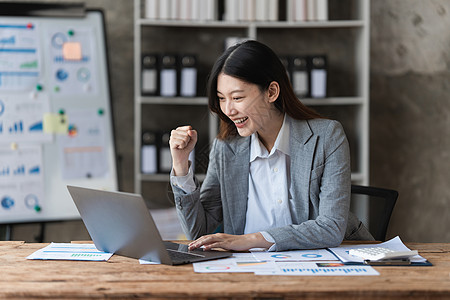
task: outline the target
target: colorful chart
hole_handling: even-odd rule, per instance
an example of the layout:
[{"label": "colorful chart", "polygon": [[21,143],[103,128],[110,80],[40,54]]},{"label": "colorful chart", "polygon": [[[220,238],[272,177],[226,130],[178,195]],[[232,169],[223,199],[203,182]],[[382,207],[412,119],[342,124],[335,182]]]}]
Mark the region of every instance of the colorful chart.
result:
[{"label": "colorful chart", "polygon": [[271,257],[278,259],[287,259],[292,257],[290,255],[280,254],[274,254],[276,255],[271,255]]},{"label": "colorful chart", "polygon": [[222,271],[229,270],[230,268],[230,266],[224,265],[212,265],[210,266],[206,266],[205,269],[212,271]]},{"label": "colorful chart", "polygon": [[302,257],[309,258],[319,258],[323,256],[319,254],[309,253],[307,254],[303,254]]},{"label": "colorful chart", "polygon": [[8,196],[4,196],[1,201],[1,206],[5,209],[10,209],[14,206],[15,202],[12,198]]}]

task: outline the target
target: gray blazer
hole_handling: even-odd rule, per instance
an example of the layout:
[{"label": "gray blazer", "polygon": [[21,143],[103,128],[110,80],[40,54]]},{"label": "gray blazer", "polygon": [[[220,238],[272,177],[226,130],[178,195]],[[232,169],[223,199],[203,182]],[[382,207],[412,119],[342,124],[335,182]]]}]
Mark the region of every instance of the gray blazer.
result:
[{"label": "gray blazer", "polygon": [[[290,207],[293,212],[291,225],[266,230],[276,241],[276,250],[325,248],[339,245],[343,239],[373,240],[373,238],[364,226],[349,210],[351,186],[351,177],[349,147],[343,128],[339,122],[325,119],[299,120],[288,118],[290,122],[291,191]],[[193,193],[186,194],[178,187],[172,186],[177,212],[183,228],[189,239],[195,239],[203,235],[213,233],[222,222],[224,232],[231,234],[244,234],[247,207],[250,148],[250,137],[238,137],[225,141],[215,139],[212,145],[206,177],[201,187],[195,177],[197,188]]]}]

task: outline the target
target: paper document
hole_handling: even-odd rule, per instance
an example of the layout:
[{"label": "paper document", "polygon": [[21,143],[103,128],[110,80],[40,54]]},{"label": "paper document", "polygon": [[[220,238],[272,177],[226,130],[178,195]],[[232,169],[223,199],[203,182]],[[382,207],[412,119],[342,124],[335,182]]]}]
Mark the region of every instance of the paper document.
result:
[{"label": "paper document", "polygon": [[51,243],[51,244],[41,249],[36,251],[27,257],[27,259],[54,260],[71,260],[94,261],[106,261],[114,254],[97,250],[94,244],[82,244],[60,243]]},{"label": "paper document", "polygon": [[259,271],[255,272],[255,275],[286,275],[309,276],[367,276],[380,275],[375,269],[370,266],[348,266],[334,261],[332,262],[284,262],[286,263],[277,262],[277,269],[271,272]]},{"label": "paper document", "polygon": [[204,273],[212,273],[223,272],[227,273],[236,272],[252,272],[258,275],[285,275],[308,276],[357,276],[380,275],[372,266],[347,266],[338,260],[332,253],[325,249],[319,249],[317,250],[305,250],[274,252],[268,252],[234,253],[232,257],[224,259],[195,263],[193,264],[195,272]]},{"label": "paper document", "polygon": [[[328,249],[333,252],[343,263],[364,263],[364,259],[357,256],[353,256],[348,253],[350,249],[354,249],[372,247],[378,247],[376,246],[387,248],[396,251],[409,251],[410,249],[406,247],[398,236],[386,242],[375,244],[363,244],[347,246],[342,246]],[[426,262],[426,259],[419,255],[417,255],[410,258],[411,263],[422,263]]]},{"label": "paper document", "polygon": [[224,272],[228,273],[237,272],[251,272],[253,273],[257,271],[266,272],[270,272],[276,270],[276,266],[274,261],[260,261],[255,258],[251,253],[234,253],[232,257],[228,258],[208,261],[195,263],[193,264],[195,272],[202,273],[213,273]]},{"label": "paper document", "polygon": [[260,260],[275,261],[279,262],[294,261],[325,261],[338,260],[337,257],[327,250],[325,249],[319,249],[315,250],[299,250],[293,251],[271,252],[266,251],[262,252],[251,252],[256,259]]}]

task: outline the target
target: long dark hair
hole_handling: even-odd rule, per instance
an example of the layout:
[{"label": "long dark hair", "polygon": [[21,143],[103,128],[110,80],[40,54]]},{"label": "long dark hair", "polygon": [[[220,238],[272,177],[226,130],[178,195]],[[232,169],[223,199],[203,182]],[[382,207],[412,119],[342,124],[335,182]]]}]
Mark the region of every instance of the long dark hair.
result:
[{"label": "long dark hair", "polygon": [[278,98],[274,103],[275,107],[282,113],[287,113],[291,118],[302,120],[307,120],[321,117],[318,113],[307,107],[299,101],[293,90],[284,66],[276,54],[267,46],[255,40],[248,40],[228,48],[216,61],[209,75],[207,91],[210,110],[218,115],[220,119],[220,128],[217,138],[222,139],[238,135],[235,124],[222,112],[217,95],[217,82],[218,76],[222,73],[239,79],[249,83],[256,84],[261,91],[266,91],[272,81],[277,81],[280,87],[280,93]]}]

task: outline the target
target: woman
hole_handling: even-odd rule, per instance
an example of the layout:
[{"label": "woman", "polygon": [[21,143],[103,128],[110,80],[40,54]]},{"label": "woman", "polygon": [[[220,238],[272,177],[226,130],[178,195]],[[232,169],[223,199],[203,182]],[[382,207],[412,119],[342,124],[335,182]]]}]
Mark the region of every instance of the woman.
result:
[{"label": "woman", "polygon": [[[179,127],[171,132],[170,145],[173,163],[171,182],[178,214],[185,233],[191,239],[197,239],[188,246],[193,249],[203,246],[205,250],[217,247],[238,251],[259,247],[275,251],[332,247],[340,244],[344,238],[365,240],[373,238],[360,221],[349,210],[351,183],[350,163],[348,142],[342,127],[338,122],[322,118],[317,113],[303,105],[294,94],[284,67],[274,52],[262,43],[255,41],[245,41],[226,50],[213,66],[208,83],[209,108],[220,117],[220,132],[212,144],[206,177],[201,187],[189,167],[188,157],[197,142],[197,132],[190,126]],[[222,224],[224,233],[211,234]]]}]

